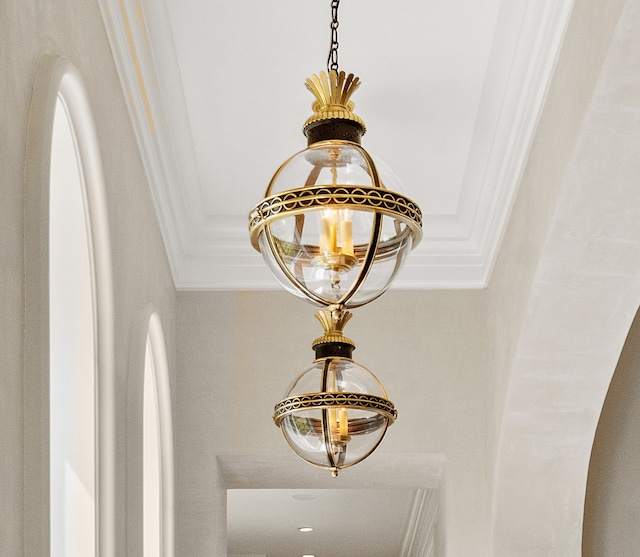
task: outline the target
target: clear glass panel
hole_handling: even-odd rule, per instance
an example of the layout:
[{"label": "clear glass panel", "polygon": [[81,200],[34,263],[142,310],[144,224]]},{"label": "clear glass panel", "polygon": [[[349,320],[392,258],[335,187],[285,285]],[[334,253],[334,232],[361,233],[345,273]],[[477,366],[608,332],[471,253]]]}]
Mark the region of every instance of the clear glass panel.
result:
[{"label": "clear glass panel", "polygon": [[[387,419],[375,413],[342,408],[324,411],[317,409],[302,411],[285,417],[281,425],[282,430],[288,442],[299,456],[310,463],[327,468],[332,466],[328,454],[324,436],[322,419],[326,420],[330,440],[330,449],[336,466],[348,467],[366,458],[380,443],[386,431]],[[340,425],[348,420],[348,426]],[[347,427],[342,434],[342,427]]]},{"label": "clear glass panel", "polygon": [[[329,209],[310,212],[282,218],[272,222],[269,226],[273,236],[278,256],[284,263],[293,277],[304,287],[328,303],[336,302],[352,289],[361,271],[372,230],[374,215],[370,212],[339,209],[333,210]],[[261,250],[268,249],[266,238],[260,237]],[[276,275],[289,282],[279,268]],[[274,261],[269,263],[272,268],[278,264]],[[285,288],[289,289],[288,284],[282,284]]]},{"label": "clear glass panel", "polygon": [[365,282],[350,301],[349,306],[356,307],[369,302],[385,292],[391,285],[396,275],[403,266],[406,259],[411,251],[413,238],[407,225],[389,216],[383,216],[383,230],[374,261]]},{"label": "clear glass panel", "polygon": [[[327,215],[328,211],[316,211],[294,216],[285,217],[272,222],[269,227],[273,236],[277,255],[285,265],[296,282],[323,300],[326,305],[340,301],[346,294],[355,288],[365,260],[374,222],[374,214],[367,211],[336,210],[334,215]],[[412,246],[412,238],[408,225],[385,215],[382,219],[382,232],[372,267],[356,294],[347,302],[346,307],[357,307],[374,299],[386,290],[403,264]],[[301,297],[305,297],[301,289],[295,288],[272,256],[264,232],[259,236],[260,248],[269,267],[284,288]],[[327,225],[322,222],[332,218],[334,233],[326,233]],[[345,248],[344,237],[340,232],[345,230],[350,232],[350,240]],[[351,221],[346,227],[341,220],[346,212]]]},{"label": "clear glass panel", "polygon": [[337,143],[333,145],[327,145],[313,146],[293,156],[288,162],[283,165],[275,176],[270,187],[269,195],[300,188],[327,185],[342,185],[373,186],[373,180],[371,171],[365,159],[361,148],[354,145]]},{"label": "clear glass panel", "polygon": [[[349,359],[343,358],[331,358],[331,365],[328,369],[327,392],[346,392],[363,393],[385,398],[387,396],[383,386],[374,374],[362,365]],[[324,360],[316,362],[308,369],[295,378],[286,391],[284,398],[302,394],[322,392],[323,388],[322,382],[323,378]]]}]

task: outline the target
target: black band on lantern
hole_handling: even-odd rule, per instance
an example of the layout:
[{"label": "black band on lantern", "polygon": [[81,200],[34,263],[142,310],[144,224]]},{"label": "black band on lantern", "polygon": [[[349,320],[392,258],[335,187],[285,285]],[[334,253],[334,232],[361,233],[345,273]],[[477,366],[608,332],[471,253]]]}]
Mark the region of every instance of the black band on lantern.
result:
[{"label": "black band on lantern", "polygon": [[308,146],[321,141],[332,140],[340,140],[349,141],[360,145],[362,136],[365,132],[364,128],[357,122],[345,119],[329,119],[319,121],[309,125],[304,129],[304,133],[308,141]]},{"label": "black band on lantern", "polygon": [[335,342],[319,343],[313,347],[317,360],[334,357],[352,359],[352,353],[354,349],[353,345],[347,343]]}]

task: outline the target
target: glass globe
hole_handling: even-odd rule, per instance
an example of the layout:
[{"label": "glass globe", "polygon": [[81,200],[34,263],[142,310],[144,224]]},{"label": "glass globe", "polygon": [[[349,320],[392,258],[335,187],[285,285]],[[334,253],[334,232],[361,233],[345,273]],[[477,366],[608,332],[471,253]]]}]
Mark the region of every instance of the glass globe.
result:
[{"label": "glass globe", "polygon": [[336,477],[339,470],[353,465],[363,460],[375,450],[384,436],[388,426],[395,421],[397,413],[380,381],[367,369],[349,358],[330,357],[314,361],[313,366],[298,376],[288,389],[283,400],[276,405],[274,418],[292,449],[304,460],[316,466],[331,470]]},{"label": "glass globe", "polygon": [[264,198],[250,213],[250,228],[252,244],[261,252],[270,270],[285,289],[320,306],[338,304],[346,308],[354,308],[372,301],[387,290],[412,248],[420,241],[422,234],[420,209],[412,200],[387,188],[387,184],[397,186],[397,178],[383,165],[377,167],[370,155],[357,143],[341,140],[328,140],[314,143],[285,162],[273,177]]}]

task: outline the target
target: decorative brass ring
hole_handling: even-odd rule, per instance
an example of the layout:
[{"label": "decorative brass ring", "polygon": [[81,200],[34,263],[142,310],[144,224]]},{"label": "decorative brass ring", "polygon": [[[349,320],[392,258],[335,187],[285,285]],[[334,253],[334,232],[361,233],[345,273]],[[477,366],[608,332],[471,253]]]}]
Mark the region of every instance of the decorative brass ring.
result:
[{"label": "decorative brass ring", "polygon": [[332,206],[381,213],[402,221],[410,227],[417,244],[422,236],[422,212],[414,201],[401,194],[377,187],[344,185],[332,186],[324,185],[294,189],[272,195],[262,200],[251,210],[249,218],[249,229],[253,247],[260,252],[258,238],[263,228],[271,221],[286,216],[294,215]]},{"label": "decorative brass ring", "polygon": [[276,404],[273,418],[278,428],[285,416],[299,410],[318,409],[337,407],[352,409],[372,411],[387,417],[391,425],[397,417],[397,412],[392,402],[382,397],[368,394],[345,392],[334,393],[326,392],[310,393],[289,397]]}]

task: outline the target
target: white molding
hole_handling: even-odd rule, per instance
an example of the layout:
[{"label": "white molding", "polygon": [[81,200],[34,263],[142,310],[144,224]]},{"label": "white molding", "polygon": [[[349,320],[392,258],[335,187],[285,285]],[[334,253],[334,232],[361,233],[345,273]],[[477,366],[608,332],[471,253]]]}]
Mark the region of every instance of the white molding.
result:
[{"label": "white molding", "polygon": [[[484,270],[484,286],[488,282],[518,189],[542,109],[545,101],[575,0],[528,0],[522,7],[522,27],[515,30],[518,39],[500,112],[482,186],[483,191],[493,188],[493,195],[479,196],[476,201],[476,216],[470,234],[480,247]],[[495,43],[493,55],[495,60],[505,57],[500,55],[507,45]],[[516,3],[505,2],[502,7],[506,11],[516,9]]]},{"label": "white molding", "polygon": [[[180,74],[171,40],[172,35],[164,2],[153,2],[153,10],[146,10],[140,1],[99,0],[103,21],[127,105],[160,225],[167,254],[174,277],[179,271],[182,257],[200,227],[195,208],[203,206],[198,200],[199,187],[195,164],[189,139],[188,120],[179,82]],[[163,51],[164,79],[160,82],[148,27],[147,12],[154,15],[153,23],[165,28],[163,35],[169,44]],[[178,142],[171,135],[185,129]],[[170,98],[166,103],[164,95],[169,97],[173,94],[179,98]],[[177,146],[186,144],[188,148],[179,150]],[[165,104],[171,105],[171,111],[165,110]],[[169,88],[171,82],[179,84]]]},{"label": "white molding", "polygon": [[[502,4],[498,20],[498,32],[492,49],[473,139],[456,214],[435,216],[425,215],[425,238],[408,259],[406,267],[394,283],[395,289],[484,288],[487,284],[511,210],[572,9],[574,0],[513,0]],[[98,0],[151,188],[176,286],[185,289],[279,289],[248,241],[245,215],[222,216],[205,214],[190,133],[189,123],[172,36],[171,26],[164,2]],[[154,65],[155,53],[162,62],[161,67]]]},{"label": "white molding", "polygon": [[162,557],[173,557],[175,548],[174,535],[175,528],[174,523],[174,444],[170,377],[166,351],[164,335],[160,319],[157,313],[153,312],[149,318],[148,329],[148,340],[150,344],[154,366],[159,428],[160,446],[161,484],[161,526],[162,546],[161,551]]},{"label": "white molding", "polygon": [[411,511],[407,524],[407,528],[400,553],[400,557],[433,557],[436,545],[435,534],[435,526],[438,510],[437,498],[434,491],[425,489],[420,489],[415,493]]}]

